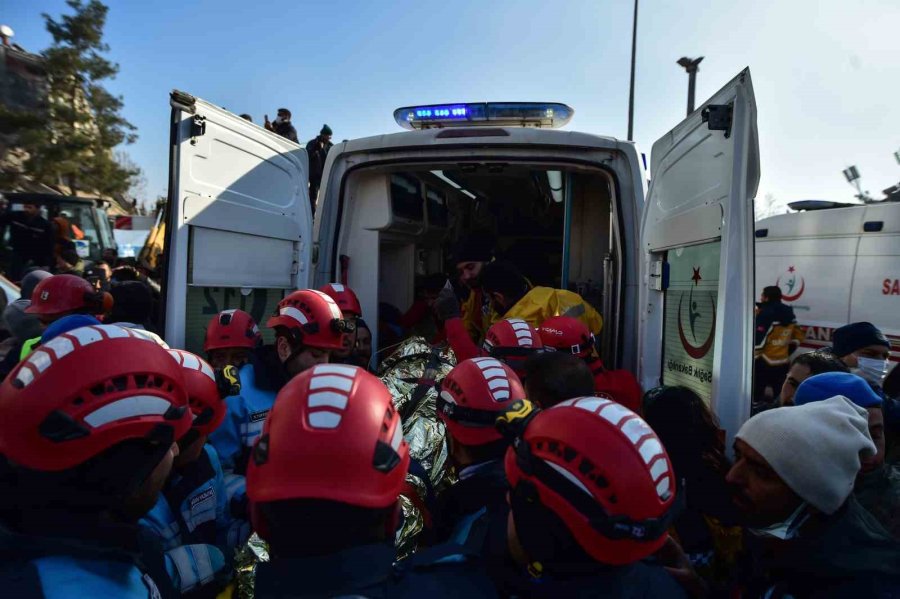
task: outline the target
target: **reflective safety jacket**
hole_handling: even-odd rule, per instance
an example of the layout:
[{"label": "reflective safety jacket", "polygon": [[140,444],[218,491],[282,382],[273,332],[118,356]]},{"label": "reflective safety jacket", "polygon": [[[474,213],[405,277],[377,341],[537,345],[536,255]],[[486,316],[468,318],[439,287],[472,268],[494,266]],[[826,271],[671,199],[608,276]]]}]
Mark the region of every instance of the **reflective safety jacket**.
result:
[{"label": "reflective safety jacket", "polygon": [[55,522],[37,534],[18,534],[0,525],[0,595],[16,599],[78,597],[113,597],[127,599],[157,599],[180,596],[170,581],[163,564],[162,553],[155,540],[138,526],[87,523],[71,513],[66,515],[70,522]]},{"label": "reflective safety jacket", "polygon": [[141,520],[140,524],[158,537],[166,553],[166,567],[177,587],[186,592],[227,575],[226,566],[234,549],[242,545],[250,537],[244,476],[235,475],[224,476],[215,450],[207,444],[201,456],[184,471],[173,474],[152,510]]},{"label": "reflective safety jacket", "polygon": [[490,324],[502,319],[516,318],[524,320],[536,328],[549,318],[555,316],[567,316],[575,318],[586,324],[592,333],[597,334],[602,330],[603,322],[601,315],[587,302],[578,294],[570,291],[545,287],[534,287],[518,302],[503,315],[494,317]]},{"label": "reflective safety jacket", "polygon": [[766,363],[772,366],[787,365],[790,361],[790,356],[794,348],[804,341],[805,335],[804,329],[797,324],[794,312],[791,307],[780,302],[769,302],[759,304],[755,321],[755,342],[754,357],[762,359]]},{"label": "reflective safety jacket", "polygon": [[264,421],[275,401],[277,391],[263,388],[257,383],[257,364],[246,364],[240,369],[241,394],[226,398],[227,412],[224,421],[209,437],[209,443],[213,445],[220,459],[222,467],[225,471],[240,474],[245,472],[250,450],[263,428]]}]

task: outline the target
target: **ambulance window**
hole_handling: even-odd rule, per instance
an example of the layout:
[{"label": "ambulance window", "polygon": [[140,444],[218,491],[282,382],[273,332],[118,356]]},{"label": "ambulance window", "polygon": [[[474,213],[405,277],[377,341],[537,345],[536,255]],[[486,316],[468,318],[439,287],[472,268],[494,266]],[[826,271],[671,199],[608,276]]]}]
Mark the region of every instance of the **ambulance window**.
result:
[{"label": "ambulance window", "polygon": [[716,350],[715,344],[721,240],[709,243],[679,248],[668,252],[669,283],[665,298],[665,312],[662,384],[667,385],[678,385],[690,388],[708,403],[711,397],[713,364]]},{"label": "ambulance window", "polygon": [[391,191],[391,200],[392,210],[395,217],[411,221],[420,222],[424,220],[424,210],[422,196],[422,183],[416,178],[399,174],[393,174],[390,179]]}]

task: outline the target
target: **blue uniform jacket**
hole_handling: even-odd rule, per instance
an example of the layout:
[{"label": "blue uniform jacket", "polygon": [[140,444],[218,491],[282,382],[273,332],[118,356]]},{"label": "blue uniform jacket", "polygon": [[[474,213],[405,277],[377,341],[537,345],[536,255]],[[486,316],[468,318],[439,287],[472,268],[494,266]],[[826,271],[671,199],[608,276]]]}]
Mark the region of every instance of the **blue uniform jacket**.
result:
[{"label": "blue uniform jacket", "polygon": [[227,575],[226,565],[230,563],[234,550],[246,541],[250,533],[250,526],[246,516],[246,498],[244,477],[235,475],[224,476],[215,448],[206,445],[202,454],[186,471],[173,473],[155,506],[141,521],[141,525],[157,536],[166,553],[166,567],[175,585],[184,592],[211,582],[218,577]]},{"label": "blue uniform jacket", "polygon": [[226,398],[227,412],[224,422],[210,436],[209,441],[215,448],[220,458],[223,469],[227,472],[244,474],[250,450],[262,430],[265,419],[275,400],[277,392],[258,383],[257,369],[262,367],[257,363],[242,366],[240,372],[241,394]]},{"label": "blue uniform jacket", "polygon": [[68,526],[62,523],[50,532],[36,534],[22,534],[0,527],[0,595],[20,599],[40,598],[49,599],[76,597],[113,597],[127,599],[157,599],[180,596],[169,580],[163,565],[162,552],[153,539],[136,526],[89,523],[80,520],[72,513]]}]

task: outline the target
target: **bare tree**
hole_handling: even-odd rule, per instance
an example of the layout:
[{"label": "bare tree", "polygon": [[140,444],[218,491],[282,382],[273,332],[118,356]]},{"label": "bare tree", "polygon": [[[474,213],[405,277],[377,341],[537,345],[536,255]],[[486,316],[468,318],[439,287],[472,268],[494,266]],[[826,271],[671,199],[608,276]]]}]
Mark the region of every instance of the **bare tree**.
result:
[{"label": "bare tree", "polygon": [[755,201],[755,218],[757,221],[780,213],[783,211],[783,206],[775,196],[770,192],[765,194],[764,199]]}]

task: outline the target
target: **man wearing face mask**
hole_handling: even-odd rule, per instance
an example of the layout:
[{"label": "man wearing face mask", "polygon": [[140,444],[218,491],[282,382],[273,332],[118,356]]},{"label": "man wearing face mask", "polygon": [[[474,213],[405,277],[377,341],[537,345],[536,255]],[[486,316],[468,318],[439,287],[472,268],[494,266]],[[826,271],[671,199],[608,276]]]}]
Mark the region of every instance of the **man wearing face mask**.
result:
[{"label": "man wearing face mask", "polygon": [[890,352],[890,343],[882,332],[870,322],[856,322],[836,329],[833,334],[833,353],[850,368],[852,373],[856,374],[866,380],[880,391],[883,381],[888,369],[888,359]]},{"label": "man wearing face mask", "polygon": [[298,143],[297,131],[291,123],[292,116],[290,110],[283,108],[279,108],[277,112],[277,116],[274,122],[270,122],[267,115],[265,115],[264,126],[267,130],[271,131],[293,142]]},{"label": "man wearing face mask", "polygon": [[742,514],[750,534],[745,536],[746,558],[738,577],[741,597],[852,597],[881,598],[894,597],[900,581],[900,550],[897,543],[851,494],[861,463],[876,454],[876,448],[869,435],[867,412],[841,395],[801,406],[778,408],[764,412],[748,420],[737,433],[734,445],[735,461],[725,480],[734,488],[734,504]]}]

